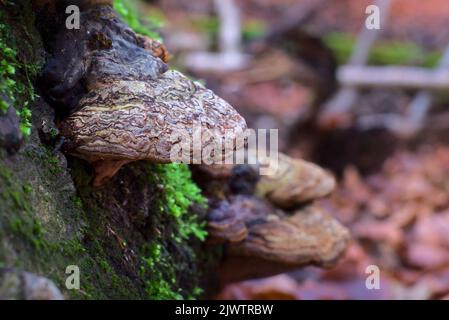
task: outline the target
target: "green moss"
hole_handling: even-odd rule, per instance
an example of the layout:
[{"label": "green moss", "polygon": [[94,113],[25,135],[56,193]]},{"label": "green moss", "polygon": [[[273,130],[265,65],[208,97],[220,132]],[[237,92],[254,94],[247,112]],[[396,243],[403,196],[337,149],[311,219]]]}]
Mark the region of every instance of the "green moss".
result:
[{"label": "green moss", "polygon": [[13,172],[3,165],[0,165],[0,175],[4,180],[0,188],[4,205],[10,208],[14,208],[7,217],[10,231],[31,244],[36,248],[43,248],[47,245],[44,239],[44,231],[42,225],[39,220],[35,219],[32,215],[32,208],[29,197],[29,193],[25,191],[27,186],[23,186],[15,180]]},{"label": "green moss", "polygon": [[51,128],[49,131],[49,137],[53,139],[57,138],[59,136],[59,132],[58,129],[54,128]]},{"label": "green moss", "polygon": [[[89,185],[91,168],[85,162],[68,157],[69,172],[62,163],[62,155],[51,150],[41,144],[37,134],[34,130],[20,152],[14,156],[7,156],[5,150],[0,150],[0,265],[18,268],[49,277],[69,298],[92,299],[167,299],[196,298],[202,293],[199,287],[199,254],[205,250],[198,249],[206,234],[202,220],[205,214],[206,202],[197,186],[192,181],[188,167],[184,165],[152,165],[145,162],[134,163],[124,167],[118,177],[102,188],[94,189]],[[18,19],[10,26],[13,30],[10,48],[17,48],[17,59],[23,63],[28,60],[32,66],[37,66],[40,59],[29,47],[38,52],[39,45],[32,44],[37,34],[34,26],[25,27],[34,20],[27,14],[31,2],[23,2],[28,4],[28,9],[17,11],[24,17],[14,16]],[[78,265],[81,273],[81,290],[65,290],[65,270],[68,265]],[[48,107],[40,102],[29,106],[35,115]],[[15,77],[22,83],[28,83],[23,72],[16,67]],[[29,95],[24,91],[16,97],[21,99]],[[24,34],[16,32],[23,27],[28,28]],[[134,220],[135,211],[143,216]]]},{"label": "green moss", "polygon": [[52,151],[46,147],[43,147],[39,149],[30,148],[25,151],[25,154],[31,159],[35,160],[39,160],[49,169],[52,174],[56,175],[62,173],[63,169],[61,165],[60,161]]},{"label": "green moss", "polygon": [[153,243],[153,244],[146,246],[146,255],[142,259],[142,263],[140,273],[142,278],[146,279],[145,284],[146,288],[145,289],[149,299],[163,300],[166,299],[179,300],[184,298],[179,292],[181,290],[176,289],[176,272],[171,259],[170,255],[165,252],[163,254],[164,247],[157,243]]},{"label": "green moss", "polygon": [[[78,196],[71,180],[60,160],[61,154],[55,154],[40,143],[37,133],[33,130],[22,149],[15,156],[8,156],[4,150],[0,148],[0,266],[13,267],[43,275],[55,281],[56,285],[70,297],[86,299],[92,298],[101,299],[114,298],[131,299],[144,297],[143,285],[120,266],[117,261],[123,258],[123,251],[108,237],[105,226],[113,220],[109,215],[108,209],[94,207],[89,196]],[[14,48],[14,75],[12,69],[7,70],[14,81],[14,97],[19,107],[26,105],[18,102],[28,101],[33,88],[30,81],[37,72],[37,68],[44,59],[38,54],[42,44],[36,40],[39,36],[35,27],[30,1],[20,1],[6,7],[0,6],[1,24],[6,25],[8,37],[0,36],[0,43],[7,43],[8,48]],[[81,275],[81,290],[65,290],[65,270],[68,265],[76,265],[80,267]],[[30,105],[30,109],[36,112],[39,107],[39,113],[48,112],[48,107],[41,102]],[[90,200],[86,205],[86,212],[83,207],[86,199]],[[2,94],[1,98],[13,101]],[[90,189],[86,188],[85,193],[91,193]]]},{"label": "green moss", "polygon": [[253,20],[248,20],[243,23],[242,30],[242,39],[245,41],[250,41],[261,38],[266,34],[267,27],[265,22],[262,20],[251,19]]},{"label": "green moss", "polygon": [[24,215],[20,216],[16,215],[18,216],[13,216],[10,220],[10,226],[11,230],[22,238],[30,243],[37,249],[45,249],[48,245],[44,237],[44,230],[39,220],[29,215]]},{"label": "green moss", "polygon": [[[192,205],[196,205],[205,210],[207,206],[207,201],[201,194],[200,190],[192,180],[189,168],[183,164],[165,164],[163,165],[148,165],[146,168],[150,184],[157,186],[159,191],[154,202],[154,213],[162,224],[158,227],[161,231],[159,235],[142,248],[143,255],[140,273],[145,280],[145,290],[149,299],[178,299],[198,297],[201,291],[196,289],[198,281],[199,273],[194,266],[196,258],[193,248],[189,244],[189,240],[203,241],[207,235],[204,222],[200,222],[198,215],[192,212]],[[182,278],[188,279],[191,289],[179,285]],[[178,248],[176,253],[170,252],[167,248]]]},{"label": "green moss", "polygon": [[23,186],[23,191],[26,192],[24,193],[28,195],[32,193],[33,191],[33,189],[31,185],[29,184],[27,184]]},{"label": "green moss", "polygon": [[[144,281],[145,291],[148,299],[174,299],[191,298],[199,296],[202,292],[197,288],[198,276],[194,266],[196,258],[193,250],[188,243],[192,238],[203,241],[207,235],[204,222],[200,222],[198,216],[190,210],[193,204],[205,209],[207,205],[206,199],[201,195],[201,191],[192,180],[189,168],[183,164],[149,165],[144,166],[148,176],[147,184],[158,187],[158,192],[155,196],[152,215],[158,226],[158,235],[148,242],[142,245],[140,249],[141,262],[139,274]],[[127,24],[135,31],[153,38],[161,40],[159,35],[154,31],[163,26],[164,17],[155,11],[152,12],[152,16],[142,19],[134,5],[129,0],[114,0],[114,7]],[[248,34],[253,36],[258,29],[253,27]],[[191,285],[181,288],[179,284],[184,281]],[[178,252],[170,252],[168,248],[178,248]]]},{"label": "green moss", "polygon": [[83,207],[82,201],[80,197],[76,196],[73,198],[73,202],[75,206],[76,207],[80,209]]},{"label": "green moss", "polygon": [[87,251],[83,244],[77,239],[69,239],[71,240],[64,241],[59,244],[62,251],[65,255],[72,257],[83,254]]},{"label": "green moss", "polygon": [[[189,19],[189,23],[196,31],[207,34],[211,39],[217,40],[219,32],[220,26],[220,22],[217,16],[197,16]],[[263,37],[266,33],[267,28],[266,24],[263,20],[253,19],[242,21],[241,36],[244,41],[249,41],[257,39]]]},{"label": "green moss", "polygon": [[[135,290],[136,284],[131,281],[127,276],[119,273],[109,262],[110,256],[105,250],[106,245],[99,240],[95,239],[88,243],[83,243],[77,239],[73,239],[59,244],[58,247],[63,249],[64,256],[74,260],[80,268],[82,280],[80,283],[81,291],[71,291],[70,293],[74,298],[101,299],[119,298],[125,299],[140,298]],[[86,229],[84,232],[86,236],[90,236],[90,230]]]},{"label": "green moss", "polygon": [[44,163],[46,163],[53,174],[57,174],[62,172],[63,168],[62,168],[59,160],[49,149],[45,148],[44,151],[43,157]]},{"label": "green moss", "polygon": [[[427,67],[435,67],[437,64],[441,56],[441,52],[431,51],[427,51],[423,48],[415,43],[402,41],[378,41],[373,47],[370,53],[369,59],[369,63],[375,65],[415,65]],[[356,38],[346,33],[334,32],[328,34],[323,38],[325,43],[334,53],[340,65],[347,62],[355,46],[356,42]]]},{"label": "green moss", "polygon": [[162,12],[156,10],[152,10],[151,14],[145,17],[141,17],[138,9],[134,1],[126,0],[114,0],[114,7],[124,21],[136,32],[149,37],[158,41],[162,41],[162,37],[158,32],[163,26],[165,22],[165,18]]},{"label": "green moss", "polygon": [[210,36],[215,37],[218,35],[220,25],[218,17],[214,16],[195,16],[197,17],[192,17],[189,22],[196,31],[209,34]]},{"label": "green moss", "polygon": [[159,186],[162,190],[161,194],[156,203],[156,207],[163,213],[170,215],[175,219],[178,228],[173,235],[176,241],[180,242],[187,239],[192,235],[202,241],[206,238],[207,234],[204,223],[197,222],[197,216],[190,214],[189,209],[193,202],[206,208],[207,200],[201,195],[201,191],[191,179],[191,174],[189,168],[183,164],[163,164],[151,166],[148,171],[150,182]]},{"label": "green moss", "polygon": [[374,46],[369,60],[373,64],[380,65],[395,64],[418,65],[422,65],[425,59],[426,53],[423,48],[416,44],[410,42],[391,41],[387,42],[380,42]]},{"label": "green moss", "polygon": [[335,32],[333,32],[326,35],[323,39],[325,44],[328,48],[332,50],[339,64],[343,64],[347,62],[350,56],[355,45],[355,39],[350,34]]},{"label": "green moss", "polygon": [[[8,26],[4,11],[0,11],[0,112],[6,112],[9,105],[13,106],[20,121],[20,129],[23,136],[29,136],[31,132],[31,112],[29,108],[29,103],[35,100],[37,96],[34,91],[31,79],[37,76],[40,66],[30,63],[24,60],[24,55],[19,55],[15,41],[14,34]],[[27,24],[24,21],[24,26]]]}]

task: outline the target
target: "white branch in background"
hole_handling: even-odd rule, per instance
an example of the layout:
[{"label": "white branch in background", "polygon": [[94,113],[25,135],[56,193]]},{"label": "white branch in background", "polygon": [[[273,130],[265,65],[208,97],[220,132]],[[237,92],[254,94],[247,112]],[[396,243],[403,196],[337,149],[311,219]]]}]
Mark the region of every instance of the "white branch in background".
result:
[{"label": "white branch in background", "polygon": [[208,71],[223,72],[237,70],[241,69],[247,66],[249,58],[241,52],[241,25],[240,12],[238,7],[233,0],[214,0],[215,9],[220,23],[219,36],[219,53],[203,52],[195,52],[188,55],[185,62],[186,66],[197,71]]},{"label": "white branch in background", "polygon": [[[349,60],[348,64],[354,66],[363,66],[367,63],[371,49],[381,33],[381,30],[375,29],[367,29],[364,23],[358,37],[356,45]],[[351,110],[359,95],[357,90],[354,88],[344,86],[324,105],[323,120],[327,117],[332,117],[332,115],[345,113]],[[380,8],[380,25],[384,28],[390,9],[392,0],[378,0],[374,3]]]},{"label": "white branch in background", "polygon": [[[357,42],[355,47],[349,60],[349,65],[363,65],[367,64],[370,52],[372,47],[380,35],[382,29],[369,29],[364,25],[359,33]],[[380,26],[385,27],[385,25],[389,12],[391,6],[392,0],[377,0],[375,5],[379,7],[380,15]]]},{"label": "white branch in background", "polygon": [[[384,67],[386,72],[382,73],[378,69],[376,82],[373,86],[415,88],[420,89],[411,102],[405,116],[401,116],[396,114],[378,115],[371,115],[363,117],[358,121],[358,125],[364,129],[368,129],[376,127],[383,127],[403,137],[410,137],[417,134],[426,124],[426,118],[433,102],[433,95],[432,90],[440,90],[449,89],[449,47],[448,45],[436,69],[431,70],[427,69],[408,67]],[[349,76],[342,71],[342,77]],[[357,77],[361,76],[360,73]]]},{"label": "white branch in background", "polygon": [[[413,127],[413,134],[417,132],[421,129],[424,124],[425,119],[432,105],[433,101],[433,96],[431,92],[427,90],[422,90],[417,93],[415,97],[410,104],[407,113],[405,117],[405,121],[409,122],[411,127]],[[449,46],[447,46],[441,59],[438,65],[437,70],[449,70]]]},{"label": "white branch in background", "polygon": [[419,67],[397,66],[384,66],[380,67],[372,66],[348,66],[339,67],[337,75],[339,82],[344,86],[354,87],[379,88],[424,89],[433,90],[440,90],[449,89],[449,69],[431,69]]},{"label": "white branch in background", "polygon": [[215,6],[220,23],[219,36],[219,47],[222,52],[233,53],[231,52],[238,53],[241,51],[241,28],[240,13],[238,7],[235,5],[234,0],[214,0],[214,6]]}]

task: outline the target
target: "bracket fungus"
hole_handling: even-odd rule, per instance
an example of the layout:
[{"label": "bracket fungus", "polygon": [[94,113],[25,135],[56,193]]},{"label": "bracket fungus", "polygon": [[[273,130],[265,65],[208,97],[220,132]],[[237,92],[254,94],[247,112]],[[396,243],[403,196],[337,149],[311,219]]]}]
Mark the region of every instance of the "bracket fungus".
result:
[{"label": "bracket fungus", "polygon": [[278,169],[274,175],[265,175],[261,177],[256,186],[256,194],[262,197],[266,197],[276,205],[283,208],[290,208],[302,203],[329,195],[335,187],[335,180],[333,176],[315,164],[299,159],[294,159],[279,153],[278,162]]},{"label": "bracket fungus", "polygon": [[[221,199],[209,213],[208,220],[209,244],[223,244],[225,248],[225,256],[220,268],[220,278],[222,285],[231,282],[272,275],[292,270],[301,266],[314,265],[325,267],[333,265],[344,253],[349,242],[349,231],[317,204],[310,202],[330,193],[335,185],[333,177],[322,169],[310,163],[280,154],[280,167],[289,172],[279,170],[274,176],[262,176],[255,180],[253,175],[238,167],[234,169],[229,181],[231,193],[227,198]],[[282,196],[276,193],[273,196],[273,190],[283,190]],[[248,186],[255,183],[254,189]],[[240,180],[250,179],[246,183]],[[242,189],[242,193],[236,195]],[[254,194],[249,193],[252,189]]]},{"label": "bracket fungus", "polygon": [[314,265],[324,267],[332,266],[343,254],[349,242],[349,231],[319,206],[313,204],[289,213],[279,210],[260,198],[248,196],[238,196],[229,203],[223,202],[209,214],[208,221],[209,243],[221,244],[225,245],[225,257],[220,269],[221,283],[228,283],[252,278],[263,277],[293,270],[308,265]]},{"label": "bracket fungus", "polygon": [[[155,80],[149,81],[118,81],[93,91],[80,101],[81,109],[67,118],[61,125],[61,132],[66,139],[66,150],[70,153],[87,160],[94,165],[97,176],[94,184],[98,185],[111,176],[124,164],[132,161],[144,159],[160,163],[172,162],[172,150],[181,149],[183,135],[192,131],[197,125],[205,130],[211,128],[220,133],[220,139],[225,142],[234,140],[245,128],[245,121],[231,106],[201,85],[192,81],[176,71],[168,71]],[[206,138],[201,141],[200,148],[204,149],[215,142]],[[193,148],[190,153],[196,153]]]},{"label": "bracket fungus", "polygon": [[325,211],[317,205],[312,205],[296,211],[291,215],[272,214],[267,216],[267,223],[259,223],[249,224],[248,237],[242,242],[232,245],[229,249],[233,255],[238,255],[255,257],[261,257],[265,260],[276,262],[281,262],[286,265],[295,266],[307,264],[315,264],[321,266],[325,266],[332,265],[344,250],[346,246],[348,238],[348,234],[345,228],[343,227]]},{"label": "bracket fungus", "polygon": [[[54,104],[68,108],[68,115],[60,125],[61,134],[65,139],[64,150],[68,153],[86,160],[94,165],[96,176],[92,185],[98,186],[114,175],[122,165],[132,161],[145,160],[160,163],[173,162],[173,149],[185,153],[183,139],[200,129],[200,139],[187,152],[189,157],[217,145],[218,140],[220,147],[213,157],[224,156],[225,146],[237,144],[236,139],[246,128],[246,122],[229,104],[199,83],[191,80],[179,72],[170,70],[164,62],[170,58],[166,48],[151,39],[137,35],[119,19],[112,7],[103,5],[90,8],[82,12],[83,32],[63,29],[54,42],[53,55],[46,65],[43,78],[47,89],[47,95]],[[61,72],[64,67],[69,70]],[[69,51],[75,54],[67,55]]]},{"label": "bracket fungus", "polygon": [[[267,198],[277,206],[286,209],[293,208],[306,202],[327,196],[332,192],[336,184],[335,179],[332,174],[312,163],[299,159],[292,158],[279,152],[276,157],[258,156],[249,162],[257,164],[239,165],[234,166],[227,164],[204,165],[198,166],[198,169],[212,179],[221,180],[229,179],[229,185],[232,192],[240,194],[254,194],[262,198]],[[277,168],[268,174],[260,174],[260,167],[271,168]]]}]

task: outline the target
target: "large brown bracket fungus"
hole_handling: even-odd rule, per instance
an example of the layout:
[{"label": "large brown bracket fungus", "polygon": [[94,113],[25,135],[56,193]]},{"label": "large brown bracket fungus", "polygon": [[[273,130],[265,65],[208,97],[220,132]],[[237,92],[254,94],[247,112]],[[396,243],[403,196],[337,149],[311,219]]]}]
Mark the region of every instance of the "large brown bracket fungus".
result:
[{"label": "large brown bracket fungus", "polygon": [[[204,130],[214,130],[215,137],[224,142],[222,153],[227,141],[234,141],[246,128],[245,120],[226,102],[200,84],[175,71],[169,71],[165,62],[169,57],[165,47],[150,39],[137,35],[118,18],[116,13],[109,5],[93,5],[83,11],[81,17],[81,30],[68,30],[63,28],[53,41],[52,54],[44,71],[43,82],[47,96],[56,108],[64,108],[60,114],[67,116],[60,125],[62,135],[65,139],[64,150],[68,153],[84,159],[93,164],[96,174],[94,185],[99,186],[115,174],[122,165],[135,160],[147,160],[159,163],[172,163],[171,152],[186,133],[191,133],[197,128]],[[215,142],[209,137],[205,137],[200,143],[193,146],[202,149]]]},{"label": "large brown bracket fungus", "polygon": [[[80,101],[81,109],[66,119],[61,127],[61,133],[67,138],[66,149],[69,153],[85,159],[94,164],[97,175],[95,184],[101,184],[103,180],[115,174],[122,164],[135,160],[144,159],[159,163],[171,163],[171,151],[183,141],[177,140],[189,130],[193,130],[198,124],[202,128],[213,128],[220,131],[220,139],[232,140],[245,129],[245,121],[227,103],[199,84],[195,83],[176,71],[169,71],[153,81],[118,81],[107,87],[103,87],[93,91]],[[201,140],[201,149],[214,141]]]},{"label": "large brown bracket fungus", "polygon": [[[349,233],[344,227],[320,206],[310,202],[329,194],[335,186],[334,178],[316,165],[281,154],[279,158],[279,169],[276,175],[254,178],[254,169],[249,166],[235,166],[229,177],[229,193],[226,198],[218,200],[208,216],[209,243],[225,245],[224,259],[220,267],[220,281],[222,285],[236,281],[272,275],[293,270],[299,267],[310,265],[325,267],[331,266],[342,256],[349,242]],[[221,178],[224,171],[220,170]]]}]

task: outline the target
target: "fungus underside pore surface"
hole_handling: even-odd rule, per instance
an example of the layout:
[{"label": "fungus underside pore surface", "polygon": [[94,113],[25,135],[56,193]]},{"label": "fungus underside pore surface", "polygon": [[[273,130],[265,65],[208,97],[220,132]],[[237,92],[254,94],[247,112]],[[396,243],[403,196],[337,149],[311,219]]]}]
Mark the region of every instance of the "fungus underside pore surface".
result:
[{"label": "fungus underside pore surface", "polygon": [[[47,277],[55,282],[67,297],[84,299],[135,298],[141,299],[194,298],[200,296],[199,279],[204,252],[202,241],[206,235],[202,221],[205,215],[206,202],[191,179],[188,167],[184,165],[154,165],[141,161],[125,166],[104,188],[96,189],[89,186],[91,178],[91,167],[83,161],[53,151],[53,146],[44,145],[38,132],[43,118],[52,118],[53,110],[41,99],[37,99],[28,106],[33,116],[30,133],[19,153],[10,156],[4,150],[0,150],[0,267],[15,267]],[[0,7],[0,18],[8,17],[7,29],[12,42],[7,44],[8,48],[15,44],[14,72],[7,73],[16,81],[11,91],[23,87],[28,90],[14,91],[14,98],[19,101],[28,101],[34,94],[30,85],[45,59],[45,54],[37,31],[32,23],[23,24],[21,20],[34,21],[29,1]],[[80,290],[65,290],[66,270],[67,265],[77,265],[80,269]],[[30,66],[25,69],[19,66]]]}]

